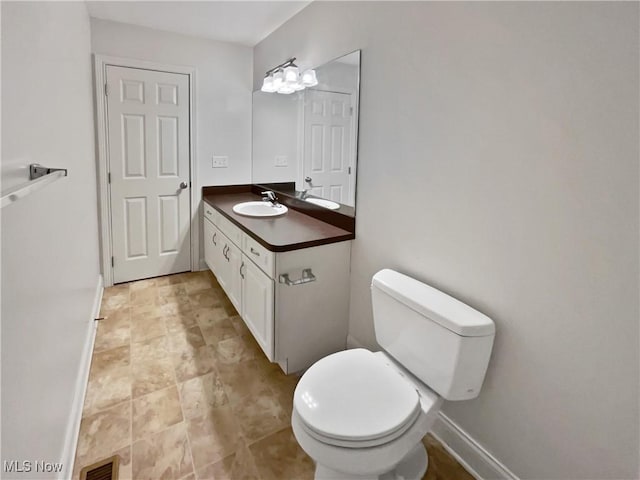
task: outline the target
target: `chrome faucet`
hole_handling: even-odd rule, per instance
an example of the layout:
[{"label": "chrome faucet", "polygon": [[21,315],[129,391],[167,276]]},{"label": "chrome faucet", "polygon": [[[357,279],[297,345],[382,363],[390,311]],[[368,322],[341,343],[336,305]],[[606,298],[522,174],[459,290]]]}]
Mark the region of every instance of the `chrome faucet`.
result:
[{"label": "chrome faucet", "polygon": [[276,206],[280,206],[280,204],[276,195],[273,191],[264,191],[260,193],[264,196],[263,201],[268,202],[266,201],[271,202],[272,205],[278,207]]}]

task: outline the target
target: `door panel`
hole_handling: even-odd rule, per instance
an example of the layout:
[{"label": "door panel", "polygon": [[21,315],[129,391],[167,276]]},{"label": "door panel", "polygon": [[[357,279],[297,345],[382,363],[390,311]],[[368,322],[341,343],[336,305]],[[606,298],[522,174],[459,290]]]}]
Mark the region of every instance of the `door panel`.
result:
[{"label": "door panel", "polygon": [[107,66],[107,110],[112,232],[114,263],[114,283],[180,272],[190,270],[190,250],[189,139],[189,81],[187,75],[111,66]]},{"label": "door panel", "polygon": [[142,177],[146,177],[145,144],[145,130],[144,123],[145,117],[142,115],[122,115],[122,132],[123,138],[122,153],[124,178]]},{"label": "door panel", "polygon": [[132,259],[142,257],[146,257],[148,253],[148,238],[146,229],[147,221],[147,202],[145,197],[140,198],[126,198],[124,201],[124,212],[126,220],[125,226],[126,230],[125,238],[126,244],[126,259]]},{"label": "door panel", "polygon": [[178,195],[164,195],[159,197],[159,210],[160,250],[160,254],[177,253],[181,247],[180,242],[180,211],[179,204],[180,200]]},{"label": "door panel", "polygon": [[171,176],[175,177],[179,176],[178,149],[178,123],[179,119],[176,117],[158,117],[158,123],[157,128],[160,147],[158,154],[159,154],[158,162],[159,176]]}]

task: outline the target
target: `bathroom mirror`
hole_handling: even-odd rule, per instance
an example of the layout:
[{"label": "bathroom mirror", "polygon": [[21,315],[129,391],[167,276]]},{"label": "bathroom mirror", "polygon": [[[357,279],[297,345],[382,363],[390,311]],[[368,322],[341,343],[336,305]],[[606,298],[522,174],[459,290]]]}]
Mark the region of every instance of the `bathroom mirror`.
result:
[{"label": "bathroom mirror", "polygon": [[253,93],[252,170],[252,183],[266,185],[272,189],[307,201],[316,205],[350,215],[355,213],[360,67],[360,51],[358,50],[315,68],[318,84],[288,95],[258,91]]}]

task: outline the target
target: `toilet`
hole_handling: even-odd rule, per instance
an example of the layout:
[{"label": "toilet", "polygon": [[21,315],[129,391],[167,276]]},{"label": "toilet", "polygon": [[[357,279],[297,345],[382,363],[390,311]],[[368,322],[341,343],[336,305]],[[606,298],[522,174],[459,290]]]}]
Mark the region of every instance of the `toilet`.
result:
[{"label": "toilet", "polygon": [[292,428],[299,445],[316,463],[315,479],[337,480],[356,479],[406,480],[422,478],[428,466],[428,458],[422,440],[431,427],[444,400],[457,401],[478,397],[486,372],[495,334],[495,326],[492,320],[478,311],[438,290],[393,270],[383,269],[373,276],[371,290],[375,334],[382,351],[374,352],[361,348],[335,353],[316,362],[302,376],[295,391],[292,418]]}]

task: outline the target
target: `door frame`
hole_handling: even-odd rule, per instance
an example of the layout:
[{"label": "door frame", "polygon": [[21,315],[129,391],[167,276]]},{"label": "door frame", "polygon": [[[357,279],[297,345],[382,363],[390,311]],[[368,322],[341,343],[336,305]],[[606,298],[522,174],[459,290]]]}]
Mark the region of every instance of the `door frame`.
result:
[{"label": "door frame", "polygon": [[105,88],[107,66],[125,67],[188,75],[189,79],[189,143],[190,219],[190,241],[191,271],[196,271],[200,269],[199,255],[199,226],[194,214],[197,210],[196,205],[196,192],[199,187],[196,182],[197,174],[196,150],[195,105],[195,87],[197,71],[195,67],[162,64],[149,61],[98,54],[94,54],[94,91],[96,108],[97,166],[100,240],[101,246],[101,268],[104,280],[104,287],[113,286],[113,268],[111,260],[113,253],[111,225],[111,200],[108,180],[109,168],[109,160],[107,126],[107,110]]}]

